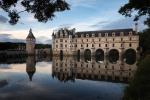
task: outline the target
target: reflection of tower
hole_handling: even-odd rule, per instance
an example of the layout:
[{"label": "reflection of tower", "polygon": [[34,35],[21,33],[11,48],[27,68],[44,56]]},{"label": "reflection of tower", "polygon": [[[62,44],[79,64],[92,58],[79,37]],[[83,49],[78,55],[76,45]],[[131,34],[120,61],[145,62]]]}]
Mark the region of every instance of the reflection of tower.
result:
[{"label": "reflection of tower", "polygon": [[32,81],[32,78],[36,70],[35,65],[36,65],[35,58],[34,56],[28,56],[26,63],[26,71],[29,77],[30,81]]},{"label": "reflection of tower", "polygon": [[26,39],[26,50],[28,55],[34,55],[35,53],[35,44],[36,40],[33,34],[31,28],[29,32],[29,33]]}]

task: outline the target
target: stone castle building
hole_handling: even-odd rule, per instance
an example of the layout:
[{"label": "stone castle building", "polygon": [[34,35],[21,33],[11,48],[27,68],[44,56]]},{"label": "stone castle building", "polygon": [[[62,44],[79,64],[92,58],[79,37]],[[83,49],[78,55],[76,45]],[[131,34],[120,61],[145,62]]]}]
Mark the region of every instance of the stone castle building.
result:
[{"label": "stone castle building", "polygon": [[138,53],[139,41],[139,37],[136,31],[133,31],[133,29],[120,29],[108,30],[90,31],[79,32],[75,32],[75,29],[70,30],[65,28],[63,30],[63,28],[53,33],[52,36],[53,41],[52,44],[53,55],[83,55],[85,54],[93,56],[96,55],[104,56],[111,55],[111,52],[113,52],[120,55],[118,56],[120,57],[128,51],[130,51],[131,52],[127,54],[134,53],[135,55]]},{"label": "stone castle building", "polygon": [[32,28],[31,30],[30,28],[28,36],[26,38],[26,51],[28,55],[34,55],[35,53],[35,44],[36,40],[32,32]]}]

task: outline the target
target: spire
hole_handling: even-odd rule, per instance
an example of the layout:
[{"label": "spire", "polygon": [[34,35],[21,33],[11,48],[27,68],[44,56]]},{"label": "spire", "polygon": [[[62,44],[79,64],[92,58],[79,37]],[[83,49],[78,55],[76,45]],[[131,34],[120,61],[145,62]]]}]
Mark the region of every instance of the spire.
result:
[{"label": "spire", "polygon": [[27,38],[31,38],[35,39],[35,38],[32,32],[32,29],[30,27],[29,33],[27,37]]}]

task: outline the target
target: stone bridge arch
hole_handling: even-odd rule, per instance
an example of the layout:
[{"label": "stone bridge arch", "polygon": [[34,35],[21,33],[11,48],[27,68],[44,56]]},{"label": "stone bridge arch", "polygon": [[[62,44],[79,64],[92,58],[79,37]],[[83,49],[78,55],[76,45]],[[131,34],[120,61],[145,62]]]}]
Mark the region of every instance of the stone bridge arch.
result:
[{"label": "stone bridge arch", "polygon": [[97,61],[103,61],[104,59],[105,53],[104,55],[104,50],[100,48],[96,50],[95,53],[95,57]]},{"label": "stone bridge arch", "polygon": [[117,62],[119,59],[119,55],[120,53],[118,49],[110,49],[108,52],[108,58],[111,63]]},{"label": "stone bridge arch", "polygon": [[135,49],[131,48],[127,49],[126,49],[123,54],[123,59],[125,62],[126,63],[130,65],[134,64],[136,61],[136,53],[137,53]]}]

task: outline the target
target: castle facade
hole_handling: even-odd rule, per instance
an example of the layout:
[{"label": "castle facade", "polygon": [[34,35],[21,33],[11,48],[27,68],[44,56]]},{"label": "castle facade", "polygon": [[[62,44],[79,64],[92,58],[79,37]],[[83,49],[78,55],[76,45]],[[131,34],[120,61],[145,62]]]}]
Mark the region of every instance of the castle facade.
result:
[{"label": "castle facade", "polygon": [[53,55],[57,56],[60,55],[85,55],[85,54],[93,56],[94,55],[99,55],[104,56],[111,55],[111,52],[113,52],[117,54],[119,54],[120,57],[128,51],[132,51],[131,52],[136,54],[138,53],[139,41],[139,35],[135,32],[137,31],[133,31],[133,29],[120,29],[108,30],[90,31],[79,32],[75,32],[75,29],[71,29],[71,30],[64,28],[63,30],[63,28],[57,31],[52,34],[52,38],[53,42],[52,43],[52,47]]}]

